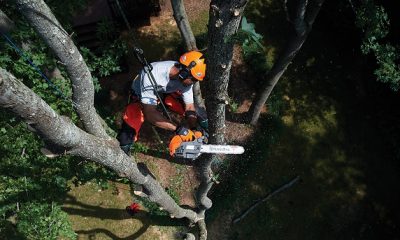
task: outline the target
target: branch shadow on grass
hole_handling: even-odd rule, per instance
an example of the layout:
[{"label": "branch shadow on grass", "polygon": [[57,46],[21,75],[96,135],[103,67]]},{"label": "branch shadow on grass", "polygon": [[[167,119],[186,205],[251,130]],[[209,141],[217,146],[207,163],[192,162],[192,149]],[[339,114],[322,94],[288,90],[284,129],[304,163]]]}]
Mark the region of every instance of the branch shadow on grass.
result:
[{"label": "branch shadow on grass", "polygon": [[142,225],[138,231],[129,236],[125,237],[119,237],[114,233],[107,229],[101,228],[97,228],[89,230],[79,230],[75,233],[81,234],[85,234],[89,236],[89,240],[96,236],[94,234],[102,233],[106,235],[112,239],[121,240],[136,239],[146,232],[150,226],[185,226],[185,220],[181,219],[172,219],[168,216],[164,216],[152,214],[146,211],[140,210],[136,214],[132,216],[127,213],[125,209],[111,208],[105,208],[103,207],[90,205],[77,201],[75,197],[69,195],[64,203],[75,207],[63,207],[62,209],[70,215],[78,215],[84,217],[97,218],[102,220],[107,219],[116,220],[135,219],[140,221]]}]

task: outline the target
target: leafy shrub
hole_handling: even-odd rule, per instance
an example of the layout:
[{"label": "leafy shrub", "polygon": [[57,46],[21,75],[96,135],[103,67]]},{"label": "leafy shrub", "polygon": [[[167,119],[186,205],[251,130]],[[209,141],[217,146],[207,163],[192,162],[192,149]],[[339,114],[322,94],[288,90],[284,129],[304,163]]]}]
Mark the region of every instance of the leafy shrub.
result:
[{"label": "leafy shrub", "polygon": [[[140,200],[143,206],[153,215],[163,216],[167,216],[168,214],[169,213],[164,210],[161,210],[159,206],[156,203],[152,202],[146,198],[140,198]],[[180,202],[180,199],[178,193],[174,190],[169,188],[165,188],[166,192],[174,199],[177,204],[181,203]]]},{"label": "leafy shrub", "polygon": [[66,213],[61,210],[60,206],[53,204],[29,203],[24,205],[18,215],[17,230],[22,234],[28,239],[35,240],[54,240],[58,239],[62,237],[69,239],[76,239],[76,233],[72,229]]},{"label": "leafy shrub", "polygon": [[375,57],[377,61],[378,67],[374,72],[377,77],[377,80],[389,84],[390,88],[395,91],[400,90],[400,67],[398,63],[400,59],[400,49],[388,43],[382,43],[386,36],[388,35],[390,22],[387,14],[382,6],[375,5],[373,0],[362,1],[362,5],[356,10],[356,25],[365,33],[361,48],[362,53],[366,55],[372,53]]}]

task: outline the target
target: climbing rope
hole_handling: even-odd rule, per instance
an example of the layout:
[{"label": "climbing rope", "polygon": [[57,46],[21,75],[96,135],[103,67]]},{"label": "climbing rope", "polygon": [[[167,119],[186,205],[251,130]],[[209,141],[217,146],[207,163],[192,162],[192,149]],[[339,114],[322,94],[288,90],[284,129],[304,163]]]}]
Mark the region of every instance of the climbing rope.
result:
[{"label": "climbing rope", "polygon": [[42,72],[38,66],[34,64],[32,60],[15,44],[11,37],[6,34],[2,32],[1,33],[2,35],[7,42],[25,61],[29,63],[29,64],[42,78],[46,80],[47,84],[56,91],[59,96],[65,100],[72,103],[72,106],[75,107],[76,103],[71,100],[72,99],[67,98],[59,88]]},{"label": "climbing rope", "polygon": [[152,70],[153,68],[151,64],[150,65],[144,55],[144,51],[141,48],[137,47],[138,45],[134,35],[132,31],[132,29],[122,8],[120,4],[119,0],[116,0],[117,6],[118,9],[128,29],[129,34],[132,38],[133,42],[133,45],[134,55],[139,62],[143,67],[144,70],[147,75],[154,90],[154,92],[158,99],[160,104],[161,104],[164,114],[167,116],[170,121],[172,121],[172,118],[171,118],[169,113],[157,90],[157,84],[155,80],[153,73],[152,75]]}]

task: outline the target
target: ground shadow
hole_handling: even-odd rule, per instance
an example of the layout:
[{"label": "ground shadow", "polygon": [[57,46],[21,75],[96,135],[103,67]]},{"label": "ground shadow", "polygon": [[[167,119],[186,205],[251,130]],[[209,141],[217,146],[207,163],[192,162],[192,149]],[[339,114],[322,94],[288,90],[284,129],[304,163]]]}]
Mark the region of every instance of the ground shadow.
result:
[{"label": "ground shadow", "polygon": [[64,203],[71,206],[66,207],[62,207],[62,210],[66,212],[70,215],[78,215],[84,217],[88,217],[102,219],[122,220],[127,219],[135,219],[140,221],[143,225],[140,229],[133,234],[129,236],[123,238],[119,237],[114,233],[106,229],[99,228],[90,230],[85,230],[75,231],[79,234],[86,234],[90,236],[98,233],[102,233],[106,235],[112,239],[124,240],[125,239],[136,239],[146,232],[147,229],[151,226],[187,226],[185,219],[172,219],[168,216],[163,216],[149,213],[149,212],[141,210],[137,213],[132,216],[128,214],[125,209],[111,208],[106,208],[98,206],[94,206],[77,201],[75,197],[68,195]]}]

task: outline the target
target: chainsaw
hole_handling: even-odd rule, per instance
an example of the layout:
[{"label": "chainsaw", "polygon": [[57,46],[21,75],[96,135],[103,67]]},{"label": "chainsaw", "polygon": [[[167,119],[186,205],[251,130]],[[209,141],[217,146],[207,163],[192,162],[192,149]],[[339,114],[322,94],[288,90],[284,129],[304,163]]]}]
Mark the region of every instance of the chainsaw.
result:
[{"label": "chainsaw", "polygon": [[[240,154],[244,153],[244,149],[242,146],[232,145],[217,145],[207,144],[207,138],[204,136],[200,136],[202,137],[197,138],[193,141],[183,142],[185,141],[180,141],[180,145],[174,150],[176,151],[170,154],[175,157],[195,160],[197,158],[203,153],[220,154]],[[179,141],[179,136],[175,136],[170,142]]]}]

